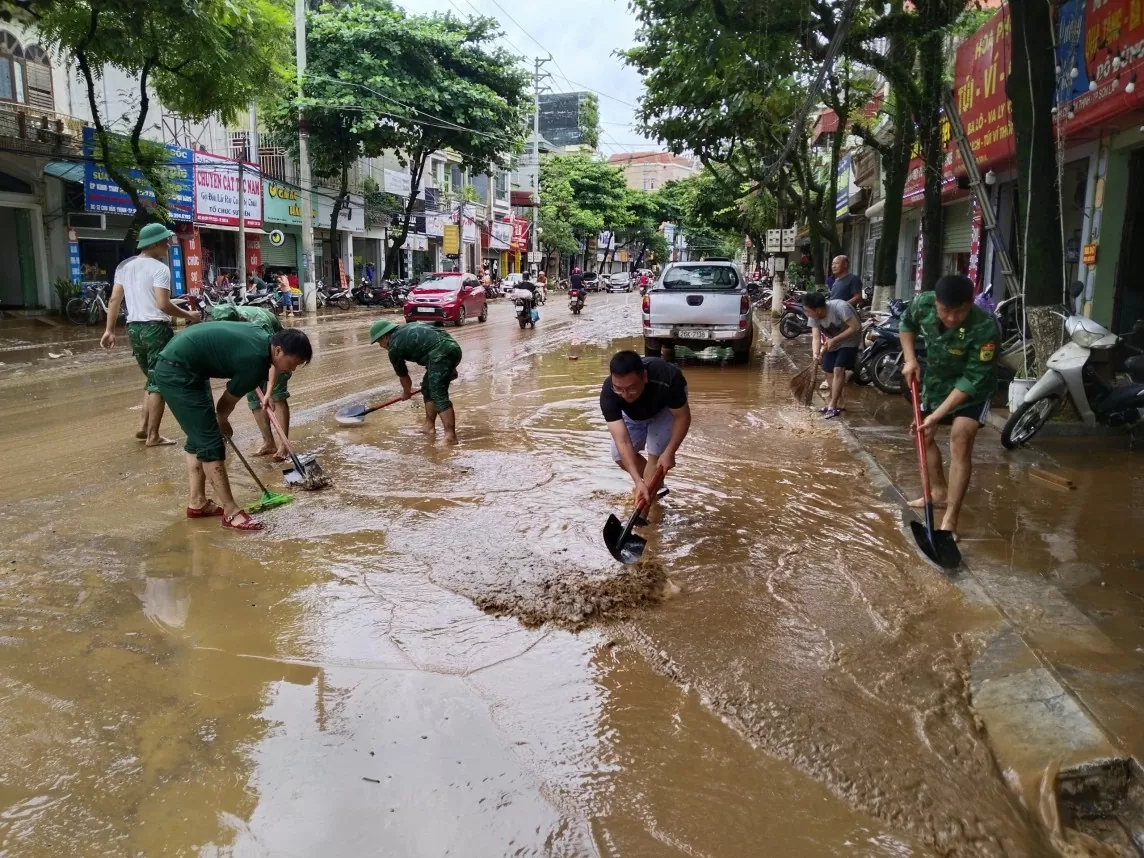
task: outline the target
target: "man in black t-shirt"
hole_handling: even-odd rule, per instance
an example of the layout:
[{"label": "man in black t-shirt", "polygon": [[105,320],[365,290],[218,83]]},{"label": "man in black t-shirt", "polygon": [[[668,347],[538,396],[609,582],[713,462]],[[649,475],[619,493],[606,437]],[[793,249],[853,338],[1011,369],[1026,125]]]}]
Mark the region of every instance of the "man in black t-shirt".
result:
[{"label": "man in black t-shirt", "polygon": [[603,383],[599,404],[611,436],[613,460],[631,476],[634,485],[633,498],[647,506],[651,501],[647,483],[660,465],[667,472],[675,466],[675,454],[689,431],[691,420],[685,376],[677,367],[659,358],[641,358],[634,350],[615,353],[610,363],[610,375]]}]

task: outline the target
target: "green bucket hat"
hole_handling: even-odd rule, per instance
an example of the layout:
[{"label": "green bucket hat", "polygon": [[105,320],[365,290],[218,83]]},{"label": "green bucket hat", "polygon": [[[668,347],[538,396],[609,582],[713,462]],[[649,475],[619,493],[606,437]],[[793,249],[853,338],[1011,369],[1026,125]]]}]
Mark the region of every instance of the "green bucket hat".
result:
[{"label": "green bucket hat", "polygon": [[370,344],[376,343],[380,339],[399,327],[395,322],[388,320],[378,320],[371,325],[370,332]]},{"label": "green bucket hat", "polygon": [[139,231],[137,243],[137,249],[144,249],[144,248],[166,240],[175,235],[175,233],[160,223],[150,223],[145,226]]}]

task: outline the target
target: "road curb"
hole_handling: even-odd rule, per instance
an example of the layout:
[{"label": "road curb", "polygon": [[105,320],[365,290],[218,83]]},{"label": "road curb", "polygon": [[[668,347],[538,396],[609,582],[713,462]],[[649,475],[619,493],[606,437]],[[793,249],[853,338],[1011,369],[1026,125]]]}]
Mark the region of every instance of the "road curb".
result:
[{"label": "road curb", "polygon": [[[1109,734],[1079,696],[1030,641],[1009,613],[1014,605],[1031,599],[1052,601],[1054,597],[1072,610],[1067,621],[1072,628],[1088,626],[1095,637],[1104,635],[1051,585],[1044,585],[1052,593],[1017,593],[1022,584],[1001,570],[977,569],[964,565],[960,573],[948,578],[969,604],[993,610],[997,616],[997,632],[971,664],[972,705],[984,724],[999,768],[1011,774],[1014,784],[1034,807],[1042,779],[1059,765],[1058,796],[1063,792],[1059,784],[1082,780],[1107,793],[1117,793],[1122,771],[1129,770],[1138,784],[1144,781],[1140,763],[1116,747]],[[905,505],[904,492],[851,428],[841,421],[833,421],[844,447],[863,467],[873,488],[887,501]],[[774,349],[793,368],[797,365],[780,346]],[[936,570],[924,557],[926,567]]]}]

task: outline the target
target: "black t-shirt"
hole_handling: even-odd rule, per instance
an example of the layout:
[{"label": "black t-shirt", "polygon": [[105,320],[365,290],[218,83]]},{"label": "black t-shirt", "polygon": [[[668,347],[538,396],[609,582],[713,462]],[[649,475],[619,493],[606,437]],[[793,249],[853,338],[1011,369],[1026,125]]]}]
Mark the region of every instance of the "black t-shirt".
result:
[{"label": "black t-shirt", "polygon": [[570,280],[570,290],[579,290],[582,286],[583,276],[580,274],[572,274]]},{"label": "black t-shirt", "polygon": [[610,375],[603,383],[600,398],[600,407],[606,422],[621,420],[625,413],[630,420],[639,421],[652,419],[665,408],[678,409],[687,404],[687,391],[686,380],[681,370],[672,364],[659,358],[645,356],[643,360],[647,373],[647,384],[641,396],[634,402],[628,403],[613,391]]},{"label": "black t-shirt", "polygon": [[862,280],[852,273],[849,273],[837,279],[831,287],[829,294],[829,298],[848,302],[855,295],[861,295],[863,287]]}]

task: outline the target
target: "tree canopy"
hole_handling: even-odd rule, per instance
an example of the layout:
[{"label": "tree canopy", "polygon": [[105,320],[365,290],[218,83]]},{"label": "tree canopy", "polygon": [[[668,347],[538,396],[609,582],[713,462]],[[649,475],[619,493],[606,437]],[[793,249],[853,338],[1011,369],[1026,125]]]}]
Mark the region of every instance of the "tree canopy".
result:
[{"label": "tree canopy", "polygon": [[301,98],[283,101],[274,112],[274,128],[289,133],[296,128],[296,112],[300,112],[310,128],[311,162],[315,175],[341,181],[333,218],[348,194],[348,171],[356,159],[393,151],[409,171],[412,189],[391,231],[387,251],[387,271],[394,265],[406,238],[429,154],[446,149],[459,155],[465,168],[484,172],[492,166],[505,167],[521,145],[530,104],[529,78],[518,58],[492,43],[501,35],[495,19],[480,17],[459,18],[453,15],[410,15],[385,0],[335,5],[326,4],[308,16],[307,49],[308,65]]},{"label": "tree canopy", "polygon": [[[162,0],[156,3],[133,0],[78,0],[72,3],[38,2],[29,9],[47,45],[75,59],[91,110],[99,157],[110,177],[130,196],[136,208],[136,226],[153,217],[142,201],[147,189],[153,190],[160,206],[154,215],[166,220],[162,202],[167,199],[166,150],[142,137],[149,122],[152,95],[157,95],[165,108],[193,121],[215,115],[227,122],[254,100],[281,87],[289,57],[291,17],[277,0]],[[125,141],[117,137],[111,126],[122,118],[106,116],[97,92],[100,79],[113,67],[133,77],[138,87],[132,115],[126,116],[130,129]]]}]

